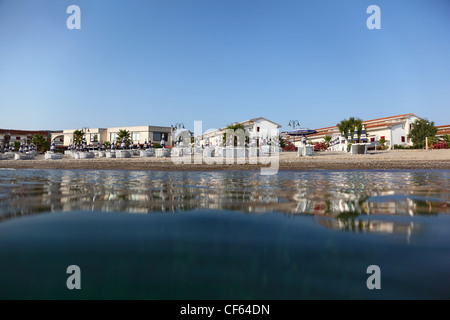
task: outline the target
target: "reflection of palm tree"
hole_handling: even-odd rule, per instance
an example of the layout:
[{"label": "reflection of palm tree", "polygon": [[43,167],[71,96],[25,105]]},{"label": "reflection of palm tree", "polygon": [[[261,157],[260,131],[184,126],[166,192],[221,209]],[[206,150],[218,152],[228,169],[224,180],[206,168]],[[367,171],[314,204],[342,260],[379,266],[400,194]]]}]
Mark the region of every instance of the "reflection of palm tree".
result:
[{"label": "reflection of palm tree", "polygon": [[120,143],[125,139],[126,146],[128,147],[128,146],[131,142],[130,136],[130,132],[128,130],[122,129],[117,133],[117,136],[116,140]]}]

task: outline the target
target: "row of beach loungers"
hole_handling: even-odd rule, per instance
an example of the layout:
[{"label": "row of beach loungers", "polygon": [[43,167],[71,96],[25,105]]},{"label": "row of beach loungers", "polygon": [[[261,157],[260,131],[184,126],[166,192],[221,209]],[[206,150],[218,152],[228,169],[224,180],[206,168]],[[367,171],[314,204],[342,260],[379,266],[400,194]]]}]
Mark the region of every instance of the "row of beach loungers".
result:
[{"label": "row of beach loungers", "polygon": [[[74,159],[110,158],[152,157],[161,158],[172,156],[173,157],[189,156],[199,154],[205,157],[235,157],[233,158],[244,157],[267,156],[281,151],[279,147],[263,146],[259,148],[253,147],[248,148],[240,147],[190,147],[182,148],[178,147],[172,148],[131,149],[123,150],[89,151],[66,150],[64,154],[51,151],[46,152],[43,157],[47,160],[54,160],[63,159],[64,156],[68,156]],[[0,155],[0,160],[31,160],[37,155],[37,151],[23,153],[15,152],[8,152]]]}]

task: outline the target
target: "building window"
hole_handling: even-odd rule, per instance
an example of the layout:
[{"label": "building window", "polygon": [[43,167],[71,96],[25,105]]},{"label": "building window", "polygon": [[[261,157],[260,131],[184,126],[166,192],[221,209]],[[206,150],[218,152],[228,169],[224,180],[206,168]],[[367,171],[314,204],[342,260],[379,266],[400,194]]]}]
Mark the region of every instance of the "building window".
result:
[{"label": "building window", "polygon": [[110,140],[111,142],[116,141],[117,137],[117,133],[111,133],[110,136]]},{"label": "building window", "polygon": [[139,141],[140,139],[140,133],[138,132],[133,132],[132,135],[132,140],[135,141]]},{"label": "building window", "polygon": [[375,138],[374,137],[370,138],[371,140],[369,141],[374,142],[375,140]]},{"label": "building window", "polygon": [[405,136],[402,136],[401,139],[402,143],[406,142],[405,141]]},{"label": "building window", "polygon": [[98,142],[98,135],[96,134],[91,134],[90,137],[90,142]]},{"label": "building window", "polygon": [[163,133],[164,135],[165,140],[167,140],[167,134],[166,134],[162,132],[153,132],[153,140],[156,141],[160,141],[162,138]]},{"label": "building window", "polygon": [[260,127],[257,127],[257,132],[260,132]]},{"label": "building window", "polygon": [[409,124],[409,130],[411,130],[412,126],[413,125]]}]

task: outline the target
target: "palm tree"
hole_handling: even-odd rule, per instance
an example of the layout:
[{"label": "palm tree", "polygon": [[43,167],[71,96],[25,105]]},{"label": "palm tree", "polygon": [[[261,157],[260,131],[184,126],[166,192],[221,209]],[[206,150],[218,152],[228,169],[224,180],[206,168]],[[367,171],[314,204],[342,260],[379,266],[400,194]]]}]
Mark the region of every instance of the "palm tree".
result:
[{"label": "palm tree", "polygon": [[31,142],[36,146],[36,150],[40,152],[45,150],[49,148],[48,147],[49,143],[48,142],[43,135],[37,134],[36,134],[32,137]]},{"label": "palm tree", "polygon": [[75,130],[73,133],[73,140],[75,144],[76,145],[81,144],[83,142],[84,138],[84,132],[80,130]]},{"label": "palm tree", "polygon": [[287,146],[286,140],[282,137],[284,136],[279,135],[272,138],[273,141],[277,141],[278,140],[279,147],[283,149]]},{"label": "palm tree", "polygon": [[[229,130],[230,129],[234,131],[241,129],[245,132],[245,130],[244,126],[240,123],[234,123],[236,124],[231,124],[227,126],[225,130]],[[223,141],[225,145],[226,143],[226,133],[224,133],[223,136]],[[233,145],[236,146],[237,146],[237,136],[235,136]]]},{"label": "palm tree", "polygon": [[384,138],[380,138],[378,141],[379,145],[380,145],[380,149],[383,150],[385,149],[385,145],[386,141]]},{"label": "palm tree", "polygon": [[450,146],[450,134],[446,134],[442,136],[442,139],[446,142],[447,146]]},{"label": "palm tree", "polygon": [[117,134],[117,138],[116,139],[119,144],[125,139],[126,146],[128,149],[129,144],[131,143],[130,132],[130,131],[124,129],[120,129]]},{"label": "palm tree", "polygon": [[328,135],[327,134],[324,138],[327,149],[329,146],[329,142],[331,141],[332,137]]},{"label": "palm tree", "polygon": [[340,132],[344,134],[345,138],[349,135],[349,131],[353,137],[353,133],[356,126],[358,132],[358,136],[360,136],[362,131],[362,120],[358,118],[350,117],[347,121],[347,119],[342,120],[341,122],[337,124],[337,126]]}]

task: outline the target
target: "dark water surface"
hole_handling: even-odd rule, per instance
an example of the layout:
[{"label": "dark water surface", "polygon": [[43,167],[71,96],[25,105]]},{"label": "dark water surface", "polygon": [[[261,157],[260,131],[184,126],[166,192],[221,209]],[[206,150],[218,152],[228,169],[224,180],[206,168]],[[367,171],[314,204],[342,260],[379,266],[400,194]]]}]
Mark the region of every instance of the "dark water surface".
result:
[{"label": "dark water surface", "polygon": [[[314,299],[450,299],[450,171],[283,171],[274,176],[261,176],[257,171],[194,172],[173,172],[78,170],[0,170],[0,299]],[[66,268],[75,264],[81,268],[81,290],[68,290]],[[378,265],[381,271],[381,290],[369,290],[366,285],[369,265]]]}]

